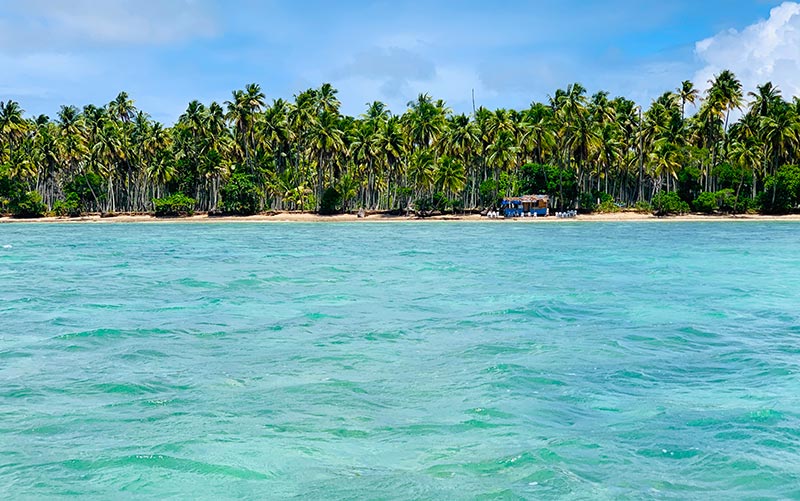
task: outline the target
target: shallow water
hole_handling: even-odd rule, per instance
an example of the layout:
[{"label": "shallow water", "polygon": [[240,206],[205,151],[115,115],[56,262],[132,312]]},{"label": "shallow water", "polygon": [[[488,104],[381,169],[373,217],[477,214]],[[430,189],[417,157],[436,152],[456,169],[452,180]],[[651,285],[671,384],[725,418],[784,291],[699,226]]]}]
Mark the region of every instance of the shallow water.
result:
[{"label": "shallow water", "polygon": [[282,224],[0,225],[0,492],[7,498],[47,498],[68,493],[98,499],[125,497],[368,499],[547,499],[800,497],[800,223],[711,223],[417,224]]}]

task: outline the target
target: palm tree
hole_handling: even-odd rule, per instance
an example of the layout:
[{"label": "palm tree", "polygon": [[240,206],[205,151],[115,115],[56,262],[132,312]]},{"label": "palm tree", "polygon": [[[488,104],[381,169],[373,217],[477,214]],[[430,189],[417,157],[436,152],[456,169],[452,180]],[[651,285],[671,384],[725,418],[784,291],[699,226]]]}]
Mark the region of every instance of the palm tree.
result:
[{"label": "palm tree", "polygon": [[522,133],[520,140],[520,144],[526,151],[531,153],[533,160],[540,164],[544,163],[544,159],[546,155],[550,154],[556,143],[556,136],[551,119],[551,112],[542,103],[534,103],[528,111],[521,125]]},{"label": "palm tree", "polygon": [[338,115],[339,109],[341,104],[336,95],[339,92],[329,83],[325,83],[316,91],[315,95],[317,104],[317,113],[327,113],[335,115]]},{"label": "palm tree", "polygon": [[476,204],[478,191],[477,180],[479,172],[475,161],[477,148],[480,143],[480,131],[476,124],[464,114],[448,117],[446,130],[443,139],[441,148],[445,155],[455,158],[465,171],[465,182],[467,170],[472,182],[467,194],[468,203]]},{"label": "palm tree", "polygon": [[[445,102],[420,93],[400,115],[393,115],[381,101],[369,103],[360,117],[342,116],[336,89],[329,84],[301,92],[291,101],[276,99],[268,106],[258,84],[234,91],[225,104],[192,101],[174,125],[167,128],[149,118],[124,91],[105,106],[62,107],[54,123],[44,116],[27,119],[16,101],[0,102],[0,180],[6,199],[10,190],[37,190],[48,204],[79,191],[85,208],[99,211],[149,209],[151,201],[177,190],[193,196],[198,210],[216,210],[224,183],[238,170],[245,173],[267,207],[264,193],[271,193],[271,208],[305,210],[320,200],[325,187],[336,187],[345,197],[345,205],[384,209],[408,208],[412,197],[429,198],[436,191],[473,208],[479,204],[481,191],[514,194],[534,171],[520,168],[527,163],[543,164],[534,175],[552,176],[556,168],[558,180],[544,179],[554,200],[563,206],[596,189],[627,203],[646,199],[658,190],[677,191],[686,199],[721,186],[735,188],[739,197],[775,196],[778,169],[800,162],[800,98],[786,99],[770,81],[749,91],[744,114],[735,113],[745,105],[741,84],[729,70],[715,76],[702,100],[690,80],[656,98],[646,111],[632,101],[600,91],[590,95],[579,83],[557,90],[546,103],[533,103],[525,110],[477,108],[472,115],[451,113]],[[699,111],[686,118],[686,105],[698,103]]]},{"label": "palm tree", "polygon": [[488,156],[487,158],[488,162],[494,169],[496,179],[499,172],[510,170],[514,163],[518,149],[512,133],[503,129],[497,136],[494,141],[489,147],[487,151]]},{"label": "palm tree", "polygon": [[435,182],[445,193],[450,200],[465,188],[467,180],[463,165],[455,159],[449,156],[444,156],[439,159],[435,173]]},{"label": "palm tree", "polygon": [[93,161],[101,176],[105,178],[107,183],[106,203],[105,210],[113,212],[117,211],[117,193],[115,189],[115,181],[119,174],[119,166],[125,160],[126,151],[121,131],[117,122],[108,120],[101,120],[92,147],[92,155]]},{"label": "palm tree", "polygon": [[9,100],[4,102],[0,100],[0,138],[2,142],[8,149],[6,156],[10,159],[14,157],[15,149],[25,134],[27,127],[23,115],[24,112],[17,101]]},{"label": "palm tree", "polygon": [[172,141],[168,132],[160,123],[154,123],[151,128],[144,145],[147,159],[147,174],[155,182],[154,191],[154,197],[161,197],[161,188],[173,179],[177,172],[174,163],[168,154]]},{"label": "palm tree", "polygon": [[348,173],[344,175],[339,179],[338,186],[338,190],[342,199],[343,209],[346,213],[350,208],[350,203],[358,194],[359,189],[361,186],[361,181],[355,176]]},{"label": "palm tree", "polygon": [[125,91],[119,93],[117,97],[108,104],[108,110],[110,115],[115,119],[125,122],[130,122],[135,115],[136,109],[133,101]]},{"label": "palm tree", "polygon": [[386,170],[387,189],[391,197],[387,204],[389,209],[394,209],[397,200],[398,188],[404,176],[402,169],[403,161],[407,156],[409,140],[404,133],[400,118],[392,115],[379,127],[373,139],[376,158],[380,166]]},{"label": "palm tree", "polygon": [[[762,154],[763,150],[761,145],[755,136],[751,136],[742,141],[738,141],[733,143],[730,153],[730,157],[734,164],[738,166],[743,173],[750,169],[752,174],[753,192],[756,188],[756,178],[758,166],[762,164]],[[736,197],[738,201],[744,182],[744,176],[742,176],[736,190]]]},{"label": "palm tree", "polygon": [[720,111],[724,113],[724,124],[723,131],[727,131],[729,122],[730,112],[741,107],[743,96],[741,83],[730,70],[724,70],[712,80],[708,81],[711,85],[708,91],[708,99],[716,103]]},{"label": "palm tree", "polygon": [[243,154],[243,159],[249,173],[254,173],[253,156],[253,151],[255,147],[254,125],[256,119],[255,115],[265,106],[265,96],[258,84],[252,83],[246,86],[244,90],[233,91],[232,95],[233,99],[225,103],[228,110],[228,118],[234,123],[237,140]]},{"label": "palm tree", "polygon": [[434,154],[430,148],[421,148],[413,151],[409,160],[408,175],[411,182],[418,195],[428,193],[434,185],[435,177],[435,166]]},{"label": "palm tree", "polygon": [[[711,85],[708,91],[708,100],[712,103],[712,107],[719,113],[724,115],[724,122],[722,130],[722,148],[723,154],[727,154],[728,140],[728,129],[730,114],[732,110],[741,108],[743,97],[742,87],[741,83],[730,70],[724,70],[712,80],[708,81]],[[718,149],[715,143],[713,151],[712,170],[717,167]]]},{"label": "palm tree", "polygon": [[429,94],[420,94],[417,99],[408,103],[409,109],[404,117],[408,133],[415,147],[424,148],[431,148],[444,130],[446,124],[445,119],[446,110],[439,106],[438,103],[434,104]]},{"label": "palm tree", "polygon": [[[796,112],[788,104],[780,107],[770,116],[762,117],[762,132],[766,153],[765,157],[769,159],[769,173],[773,175],[782,164],[789,163],[791,152],[796,152],[800,146],[800,121]],[[772,203],[774,204],[777,188],[773,184]]]},{"label": "palm tree", "polygon": [[371,103],[367,103],[368,109],[361,117],[368,126],[374,130],[379,128],[379,126],[391,117],[391,113],[384,102],[375,101]]},{"label": "palm tree", "polygon": [[750,104],[748,113],[758,116],[763,117],[770,115],[774,108],[782,102],[781,91],[770,82],[757,87],[757,92],[748,92],[748,96],[752,98]]},{"label": "palm tree", "polygon": [[334,156],[343,151],[345,147],[343,130],[339,128],[339,123],[338,116],[332,113],[326,112],[322,112],[309,133],[310,146],[315,158],[317,162],[317,195],[319,200],[321,198],[325,183],[326,167],[330,168],[329,176],[332,183],[337,174],[336,170],[338,166],[333,160]]},{"label": "palm tree", "polygon": [[693,82],[689,80],[684,80],[676,91],[681,103],[681,119],[685,120],[685,107],[687,103],[694,105],[699,96],[699,91],[694,86]]},{"label": "palm tree", "polygon": [[67,174],[67,178],[72,179],[77,175],[81,176],[91,194],[94,205],[92,209],[99,210],[100,206],[97,195],[84,167],[86,156],[88,152],[84,118],[76,106],[61,106],[58,115],[59,136],[61,161]]}]

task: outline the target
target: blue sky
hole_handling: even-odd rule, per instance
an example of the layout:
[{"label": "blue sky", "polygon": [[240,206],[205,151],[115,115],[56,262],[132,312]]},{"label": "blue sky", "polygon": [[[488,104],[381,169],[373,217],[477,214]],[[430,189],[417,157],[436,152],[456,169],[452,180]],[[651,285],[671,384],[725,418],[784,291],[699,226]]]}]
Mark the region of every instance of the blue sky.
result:
[{"label": "blue sky", "polygon": [[420,91],[445,99],[455,111],[471,111],[471,92],[474,88],[478,105],[490,107],[523,107],[535,100],[544,100],[558,88],[578,80],[592,92],[602,89],[646,103],[688,78],[702,87],[712,74],[727,67],[738,73],[747,87],[771,78],[789,95],[800,92],[800,3],[768,1],[679,0],[668,2],[643,0],[577,1],[380,1],[132,0],[0,0],[0,100],[17,99],[30,114],[55,114],[61,104],[107,103],[122,89],[156,119],[171,123],[192,99],[225,101],[233,90],[253,81],[261,84],[268,98],[289,98],[301,90],[329,81],[339,90],[345,114],[360,114],[369,100],[383,100],[397,113]]}]

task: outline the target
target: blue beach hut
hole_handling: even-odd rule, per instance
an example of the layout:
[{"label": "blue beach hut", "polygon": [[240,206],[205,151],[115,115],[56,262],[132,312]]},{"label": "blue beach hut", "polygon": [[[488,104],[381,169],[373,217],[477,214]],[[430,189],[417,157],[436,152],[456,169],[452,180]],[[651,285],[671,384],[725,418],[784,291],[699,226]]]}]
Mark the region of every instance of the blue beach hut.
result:
[{"label": "blue beach hut", "polygon": [[505,197],[501,203],[501,208],[504,216],[508,218],[519,217],[541,217],[549,215],[549,197],[546,195],[527,195],[519,197]]}]

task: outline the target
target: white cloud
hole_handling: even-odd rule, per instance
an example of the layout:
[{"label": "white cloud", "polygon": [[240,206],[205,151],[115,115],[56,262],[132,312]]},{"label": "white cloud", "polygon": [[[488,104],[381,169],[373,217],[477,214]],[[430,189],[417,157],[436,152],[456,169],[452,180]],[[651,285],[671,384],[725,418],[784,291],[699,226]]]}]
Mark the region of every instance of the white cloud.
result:
[{"label": "white cloud", "polygon": [[395,97],[403,93],[408,87],[410,81],[430,81],[436,76],[436,68],[434,63],[415,52],[405,49],[394,47],[388,48],[377,48],[362,52],[356,55],[353,60],[335,73],[339,77],[361,77],[382,82],[381,87],[383,94],[389,97]]},{"label": "white cloud", "polygon": [[[159,48],[215,35],[217,27],[211,8],[211,0],[0,0],[0,84],[0,99],[11,98],[23,101],[23,106],[32,112],[53,114],[60,104],[71,103],[102,102],[119,89],[147,88],[158,62],[149,56]],[[157,85],[161,87],[170,74],[168,70],[158,76]]]},{"label": "white cloud", "polygon": [[486,96],[495,92],[484,91],[484,86],[477,73],[468,66],[450,63],[440,64],[435,63],[436,57],[425,54],[423,50],[412,50],[395,46],[389,47],[373,47],[356,54],[344,64],[328,72],[324,71],[320,74],[309,78],[310,81],[330,81],[340,89],[340,98],[343,103],[345,113],[356,114],[363,112],[363,103],[367,101],[380,100],[386,103],[394,113],[403,113],[408,102],[414,99],[421,93],[429,93],[433,98],[446,100],[448,104],[462,112],[471,109],[471,94],[473,89],[480,95]]},{"label": "white cloud", "polygon": [[387,77],[379,78],[372,78],[360,75],[350,76],[339,79],[333,79],[333,85],[339,89],[344,113],[355,115],[363,113],[366,101],[379,100],[387,104],[393,113],[400,114],[406,110],[407,103],[413,100],[421,93],[428,93],[435,99],[443,99],[458,112],[465,112],[471,109],[471,95],[473,88],[478,96],[494,95],[494,93],[484,90],[478,74],[466,67],[444,65],[436,68],[432,75],[417,79],[411,78],[403,80],[401,87],[394,87],[392,79]]},{"label": "white cloud", "polygon": [[770,80],[782,90],[784,97],[800,96],[800,3],[786,2],[772,9],[768,19],[760,21],[740,31],[729,30],[697,43],[695,47],[696,54],[704,66],[696,73],[694,81],[702,89],[708,88],[708,81],[723,70],[727,69],[733,71],[741,81],[746,92]]},{"label": "white cloud", "polygon": [[127,44],[154,45],[184,41],[195,38],[212,36],[216,31],[216,24],[206,0],[24,0],[12,0],[4,7],[0,7],[3,31],[0,35],[0,47],[9,47],[18,50],[28,48],[80,46],[87,44]]}]

